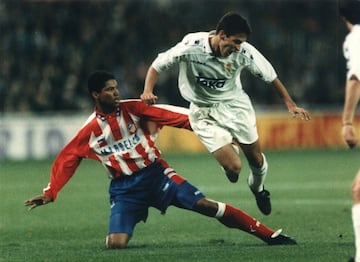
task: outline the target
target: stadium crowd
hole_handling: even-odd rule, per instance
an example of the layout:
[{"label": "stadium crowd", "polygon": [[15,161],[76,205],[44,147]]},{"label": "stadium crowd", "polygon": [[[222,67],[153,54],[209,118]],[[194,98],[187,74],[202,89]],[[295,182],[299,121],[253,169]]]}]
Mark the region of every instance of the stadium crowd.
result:
[{"label": "stadium crowd", "polygon": [[[0,2],[0,112],[50,112],[54,111],[69,112],[87,110],[92,107],[90,96],[86,100],[86,77],[96,69],[111,70],[119,80],[120,88],[123,98],[138,98],[142,90],[147,68],[157,53],[176,43],[185,33],[197,31],[209,31],[222,14],[230,10],[236,10],[248,18],[253,31],[248,42],[254,43],[263,54],[271,60],[289,91],[298,103],[321,107],[331,105],[341,105],[343,102],[345,62],[342,56],[342,44],[346,29],[340,26],[336,0],[321,0],[317,1],[305,0],[286,1],[280,0],[179,0],[65,1],[35,1],[6,0]],[[275,93],[255,78],[245,76],[247,91],[256,103],[267,106],[271,106],[279,103]],[[178,93],[174,93],[177,77],[176,71],[163,78],[158,84],[157,92],[162,102],[178,105],[186,105]]]}]

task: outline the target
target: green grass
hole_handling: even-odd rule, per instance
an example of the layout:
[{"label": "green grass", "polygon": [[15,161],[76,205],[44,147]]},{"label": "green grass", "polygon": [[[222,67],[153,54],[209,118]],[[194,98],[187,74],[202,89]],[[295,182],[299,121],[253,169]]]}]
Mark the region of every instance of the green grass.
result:
[{"label": "green grass", "polygon": [[241,231],[224,227],[215,220],[190,212],[170,207],[165,215],[161,215],[156,209],[151,209],[147,223],[139,223],[127,250],[105,250],[104,241],[107,230],[109,210],[107,189],[109,181],[101,166],[96,162],[85,160],[75,175],[61,192],[56,202],[29,212],[23,205],[24,200],[40,193],[47,184],[52,161],[26,161],[22,162],[6,161],[0,162],[0,195],[2,200],[0,206],[0,261],[173,261],[265,261],[270,262],[293,261],[310,262],[346,261],[354,252],[354,239],[351,220],[351,203],[350,184],[359,165],[359,149],[355,150],[322,150],[266,152],[269,164],[269,173],[266,185],[272,195],[273,213],[269,216],[263,216],[257,209],[254,199],[246,185],[246,178],[249,172],[246,162],[238,184],[229,183],[213,158],[209,155],[165,155],[166,160],[181,174],[189,179],[191,183],[197,186],[210,198],[229,203],[242,209],[273,229],[282,228],[285,232],[298,240],[298,246],[268,246],[261,241]]}]

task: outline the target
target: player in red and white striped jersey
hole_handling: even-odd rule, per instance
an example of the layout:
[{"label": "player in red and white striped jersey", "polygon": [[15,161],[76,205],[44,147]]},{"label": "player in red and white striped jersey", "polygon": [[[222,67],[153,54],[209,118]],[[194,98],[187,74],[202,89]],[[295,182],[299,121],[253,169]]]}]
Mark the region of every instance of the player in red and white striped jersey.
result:
[{"label": "player in red and white striped jersey", "polygon": [[117,82],[112,74],[102,71],[96,71],[89,77],[88,84],[89,91],[95,101],[95,110],[78,133],[62,150],[54,162],[48,187],[44,189],[43,194],[25,201],[25,205],[32,209],[38,206],[49,203],[55,200],[58,193],[73,175],[83,158],[89,158],[101,162],[107,171],[111,179],[109,190],[111,211],[108,233],[106,240],[108,248],[126,248],[136,224],[147,219],[149,207],[155,207],[164,213],[170,204],[181,208],[194,211],[207,216],[216,218],[227,227],[240,229],[257,237],[270,245],[294,245],[296,241],[285,235],[281,234],[281,230],[275,231],[263,225],[257,220],[240,210],[227,204],[207,199],[200,191],[175,172],[161,157],[159,149],[155,146],[155,141],[160,128],[165,125],[181,128],[191,129],[186,111],[186,109],[170,106],[149,106],[139,100],[121,100]]},{"label": "player in red and white striped jersey", "polygon": [[153,163],[160,157],[160,152],[154,143],[158,132],[151,132],[148,127],[150,120],[157,123],[156,129],[164,125],[190,129],[187,115],[183,113],[172,111],[175,107],[168,107],[156,106],[150,107],[139,100],[132,100],[120,101],[118,97],[115,97],[117,105],[115,111],[105,114],[96,108],[94,113],[88,119],[86,123],[78,133],[59,154],[53,166],[52,174],[50,184],[43,192],[52,199],[56,198],[58,192],[71,177],[82,158],[89,158],[100,161],[108,172],[109,178],[118,178],[122,176],[130,176]]}]

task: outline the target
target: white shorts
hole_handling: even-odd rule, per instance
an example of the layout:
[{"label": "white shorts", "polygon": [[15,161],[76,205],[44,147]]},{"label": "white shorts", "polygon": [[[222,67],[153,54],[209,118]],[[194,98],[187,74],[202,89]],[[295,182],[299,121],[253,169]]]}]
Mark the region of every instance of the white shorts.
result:
[{"label": "white shorts", "polygon": [[208,150],[211,153],[224,146],[231,143],[234,137],[239,142],[245,144],[252,144],[258,140],[258,134],[256,124],[256,118],[254,109],[249,98],[245,99],[241,101],[231,101],[231,103],[221,103],[210,106],[199,106],[192,103],[190,105],[190,110],[189,117],[192,128],[202,142]]}]

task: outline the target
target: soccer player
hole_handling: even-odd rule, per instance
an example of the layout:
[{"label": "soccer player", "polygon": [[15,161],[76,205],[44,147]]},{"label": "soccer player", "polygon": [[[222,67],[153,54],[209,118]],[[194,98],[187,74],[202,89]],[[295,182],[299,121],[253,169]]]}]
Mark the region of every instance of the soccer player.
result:
[{"label": "soccer player", "polygon": [[297,242],[288,236],[281,234],[281,230],[274,231],[239,209],[227,204],[208,199],[196,188],[175,172],[161,157],[159,149],[155,145],[156,137],[160,128],[165,125],[181,128],[191,129],[186,110],[187,109],[169,106],[149,106],[139,100],[121,100],[117,82],[112,74],[104,71],[96,71],[88,77],[88,89],[95,102],[95,110],[77,134],[62,150],[54,161],[48,186],[43,190],[43,194],[25,201],[25,205],[32,209],[55,200],[59,192],[72,176],[83,158],[89,158],[101,162],[111,179],[109,190],[111,211],[108,232],[106,243],[108,248],[126,248],[131,237],[136,224],[147,219],[149,207],[154,207],[164,213],[169,205],[193,211],[203,215],[216,218],[219,222],[230,228],[236,228],[251,234],[257,237],[270,245],[293,245]]},{"label": "soccer player", "polygon": [[191,33],[186,35],[177,45],[158,55],[149,68],[147,73],[143,92],[140,97],[145,102],[149,104],[155,103],[158,97],[153,93],[154,87],[160,74],[175,64],[179,64],[179,87],[181,95],[190,103],[190,111],[189,115],[191,126],[202,142],[223,168],[230,182],[237,182],[242,165],[239,155],[239,147],[243,151],[251,169],[247,182],[252,192],[255,196],[258,207],[263,214],[267,215],[271,213],[270,192],[263,187],[268,168],[267,160],[262,152],[258,138],[255,113],[250,99],[242,87],[240,76],[243,69],[247,70],[257,77],[273,86],[285,103],[291,115],[302,119],[309,120],[311,115],[305,110],[297,106],[278,77],[274,69],[267,59],[252,45],[246,42],[250,34],[250,28],[246,20],[240,15],[234,12],[229,12],[224,15],[217,24],[216,31]]},{"label": "soccer player", "polygon": [[[356,106],[360,99],[360,2],[353,0],[351,1],[344,1],[340,3],[339,10],[341,17],[342,17],[349,32],[343,44],[343,50],[344,56],[347,62],[347,69],[345,93],[345,99],[342,117],[343,124],[342,133],[343,138],[350,148],[354,148],[358,142],[356,131],[353,124]],[[355,247],[356,251],[355,260],[350,260],[353,261],[360,262],[360,169],[359,169],[353,181],[352,186],[353,205],[352,210],[352,216],[355,238]]]}]

